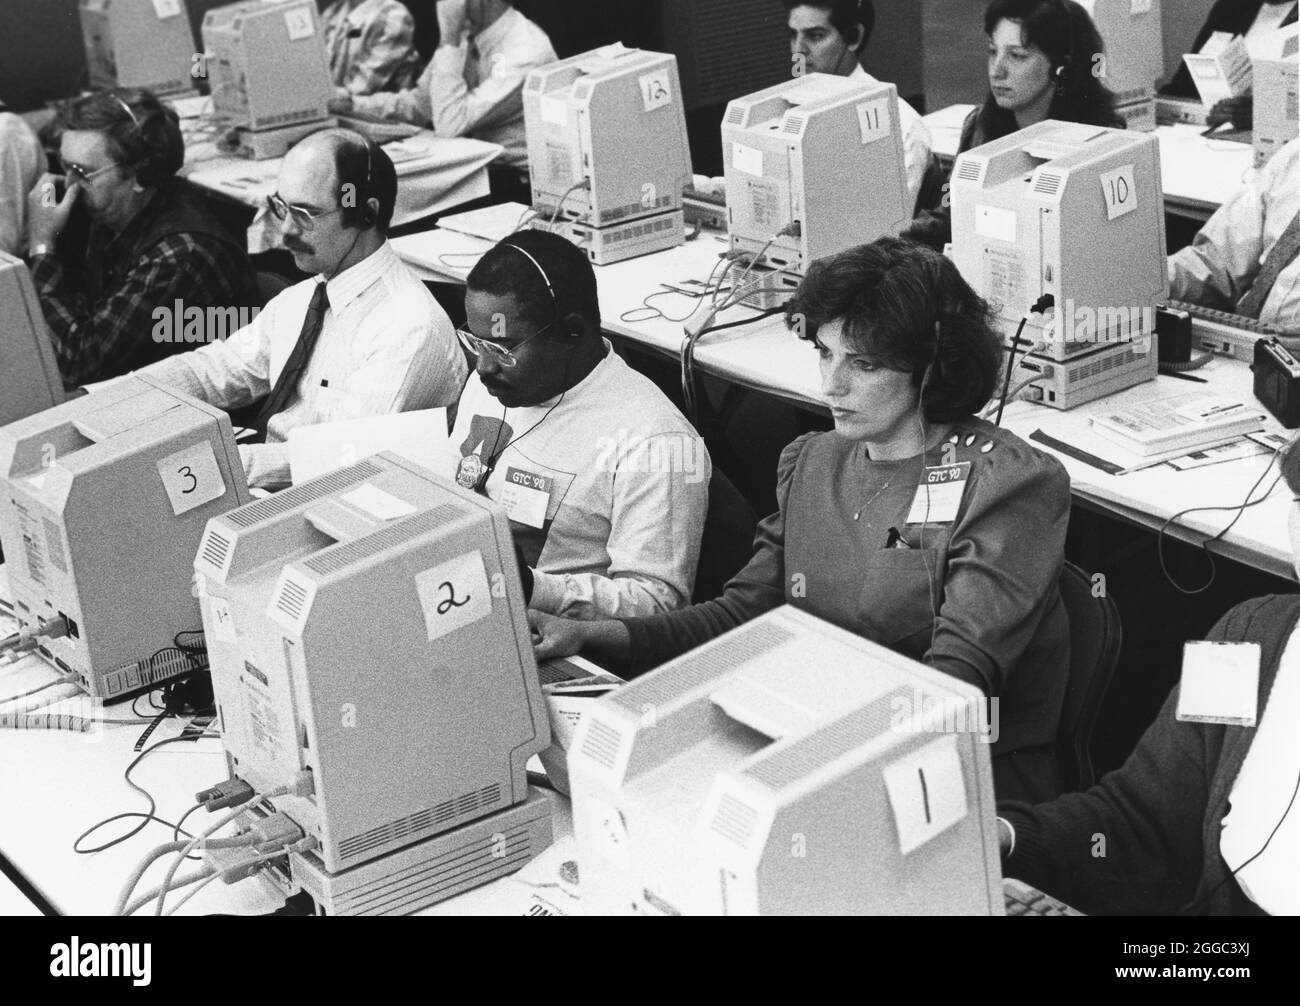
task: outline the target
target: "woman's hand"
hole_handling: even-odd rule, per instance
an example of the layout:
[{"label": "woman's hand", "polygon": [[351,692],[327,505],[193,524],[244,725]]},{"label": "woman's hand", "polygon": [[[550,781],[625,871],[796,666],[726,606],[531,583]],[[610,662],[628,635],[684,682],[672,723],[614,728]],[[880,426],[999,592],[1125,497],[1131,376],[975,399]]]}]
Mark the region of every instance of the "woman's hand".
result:
[{"label": "woman's hand", "polygon": [[544,613],[530,609],[527,614],[532,635],[535,657],[538,662],[550,659],[577,654],[588,642],[588,631],[593,624]]}]

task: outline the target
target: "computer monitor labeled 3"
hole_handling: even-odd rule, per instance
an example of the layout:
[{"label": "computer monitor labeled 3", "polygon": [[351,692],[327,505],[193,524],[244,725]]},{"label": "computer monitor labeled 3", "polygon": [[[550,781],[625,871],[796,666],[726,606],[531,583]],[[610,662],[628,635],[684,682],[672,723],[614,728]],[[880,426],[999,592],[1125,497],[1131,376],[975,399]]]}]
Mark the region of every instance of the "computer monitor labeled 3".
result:
[{"label": "computer monitor labeled 3", "polygon": [[549,724],[533,655],[509,523],[500,507],[394,454],[384,452],[212,519],[195,556],[219,722],[231,772],[262,793],[307,773],[312,782],[310,795],[275,797],[272,805],[318,842],[316,851],[293,854],[285,889],[305,888],[325,913],[408,912],[517,869],[550,841],[549,807],[543,797],[529,797],[524,763],[550,744]]},{"label": "computer monitor labeled 3", "polygon": [[800,76],[729,103],[721,126],[731,251],[762,257],[751,275],[770,275],[771,288],[783,298],[795,288],[813,261],[900,231],[912,220],[914,207],[908,192],[895,86],[817,73]]},{"label": "computer monitor labeled 3", "polygon": [[27,266],[20,260],[0,251],[0,427],[62,403],[65,397],[61,376],[55,360],[47,326]]},{"label": "computer monitor labeled 3", "polygon": [[1000,914],[1004,913],[989,743],[990,712],[979,690],[787,605],[748,623],[609,694],[594,705],[578,727],[568,755],[575,838],[578,842],[584,913],[593,915]]},{"label": "computer monitor labeled 3", "polygon": [[0,529],[16,616],[23,627],[34,628],[63,619],[67,634],[41,641],[41,655],[97,698],[116,701],[193,669],[174,648],[177,634],[201,629],[199,605],[192,592],[192,557],[209,518],[248,500],[245,476],[227,414],[145,377],[135,376],[0,428]]},{"label": "computer monitor labeled 3", "polygon": [[677,61],[674,55],[627,48],[617,43],[531,70],[524,86],[523,97],[535,223],[558,230],[584,250],[595,264],[606,264],[680,245],[685,241],[681,195],[692,174]]},{"label": "computer monitor labeled 3", "polygon": [[966,281],[994,306],[998,326],[1009,343],[1025,318],[1022,346],[1035,349],[1024,359],[1025,377],[1041,374],[1034,393],[1044,404],[1067,409],[1156,377],[1158,361],[1154,343],[1155,310],[1167,294],[1164,217],[1159,144],[1154,134],[1047,120],[959,155],[951,175],[952,257]]},{"label": "computer monitor labeled 3", "polygon": [[159,95],[181,95],[195,88],[194,74],[199,65],[185,0],[81,0],[79,12],[91,86],[95,88],[140,87]]}]

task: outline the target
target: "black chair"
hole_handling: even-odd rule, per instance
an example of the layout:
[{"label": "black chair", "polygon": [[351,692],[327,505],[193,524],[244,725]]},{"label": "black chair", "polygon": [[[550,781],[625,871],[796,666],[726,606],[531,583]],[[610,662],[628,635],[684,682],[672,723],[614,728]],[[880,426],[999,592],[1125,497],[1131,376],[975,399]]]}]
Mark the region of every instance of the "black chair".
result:
[{"label": "black chair", "polygon": [[757,521],[753,510],[745,498],[721,470],[714,466],[709,487],[709,498],[693,595],[694,603],[718,597],[729,580],[746,565],[753,553],[754,534]]},{"label": "black chair", "polygon": [[1095,596],[1091,577],[1078,567],[1066,561],[1060,580],[1060,592],[1069,618],[1071,653],[1066,697],[1063,704],[1058,742],[1058,759],[1065,791],[1085,790],[1096,781],[1091,749],[1092,735],[1117,662],[1122,642],[1122,628],[1117,605],[1109,595]]}]

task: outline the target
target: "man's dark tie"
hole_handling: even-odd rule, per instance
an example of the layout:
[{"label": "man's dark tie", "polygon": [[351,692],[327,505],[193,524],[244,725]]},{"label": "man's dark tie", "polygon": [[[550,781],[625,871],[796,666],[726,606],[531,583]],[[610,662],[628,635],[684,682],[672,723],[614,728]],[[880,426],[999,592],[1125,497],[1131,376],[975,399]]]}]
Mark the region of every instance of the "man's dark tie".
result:
[{"label": "man's dark tie", "polygon": [[1258,319],[1266,301],[1280,275],[1300,254],[1300,213],[1298,213],[1267,255],[1252,287],[1239,301],[1237,310],[1239,314]]},{"label": "man's dark tie", "polygon": [[320,282],[317,286],[307,310],[297,342],[275,384],[258,413],[253,426],[264,440],[269,421],[285,409],[296,390],[299,382],[310,361],[323,326],[324,319],[329,306],[325,282]]}]

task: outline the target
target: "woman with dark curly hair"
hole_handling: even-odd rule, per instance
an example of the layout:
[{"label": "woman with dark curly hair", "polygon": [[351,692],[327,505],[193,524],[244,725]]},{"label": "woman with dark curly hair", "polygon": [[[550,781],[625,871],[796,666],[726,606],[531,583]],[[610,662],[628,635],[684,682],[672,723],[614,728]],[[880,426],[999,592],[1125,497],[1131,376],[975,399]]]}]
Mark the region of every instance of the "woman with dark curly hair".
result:
[{"label": "woman with dark curly hair", "polygon": [[[988,39],[988,73],[990,89],[984,103],[971,111],[963,126],[958,149],[959,154],[1048,119],[1119,128],[1125,124],[1115,111],[1114,95],[1105,87],[1100,72],[1105,45],[1088,12],[1073,0],[992,0],[985,12],[984,26]],[[904,236],[940,250],[951,237],[951,219],[946,205],[921,214]]]},{"label": "woman with dark curly hair", "polygon": [[787,602],[978,687],[999,700],[993,756],[995,785],[1000,796],[1059,793],[1055,748],[1068,664],[1068,623],[1058,589],[1070,499],[1069,478],[1059,463],[1012,435],[974,416],[994,393],[1002,352],[986,306],[943,255],[896,238],[884,238],[813,264],[787,309],[787,325],[815,348],[835,430],[802,436],[785,448],[778,465],[778,510],[760,523],[752,559],[715,600],[654,617],[582,622],[531,613],[538,659],[586,651],[598,659],[633,660],[637,671],[657,665]]}]

